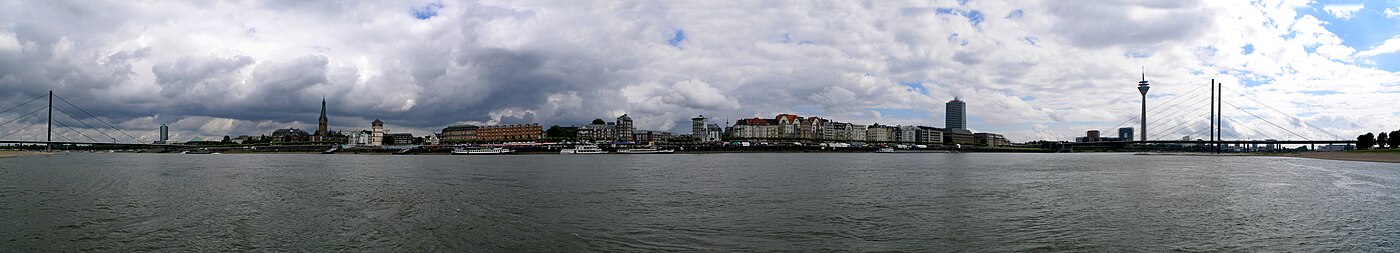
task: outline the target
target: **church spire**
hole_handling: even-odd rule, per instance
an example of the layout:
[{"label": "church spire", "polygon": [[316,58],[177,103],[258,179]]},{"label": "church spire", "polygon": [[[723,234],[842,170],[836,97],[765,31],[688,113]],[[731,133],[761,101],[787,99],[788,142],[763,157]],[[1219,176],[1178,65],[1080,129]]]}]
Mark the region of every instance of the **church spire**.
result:
[{"label": "church spire", "polygon": [[324,97],[323,98],[320,114],[319,120],[319,124],[316,135],[322,139],[329,135],[328,128],[328,119],[326,109],[326,101]]}]

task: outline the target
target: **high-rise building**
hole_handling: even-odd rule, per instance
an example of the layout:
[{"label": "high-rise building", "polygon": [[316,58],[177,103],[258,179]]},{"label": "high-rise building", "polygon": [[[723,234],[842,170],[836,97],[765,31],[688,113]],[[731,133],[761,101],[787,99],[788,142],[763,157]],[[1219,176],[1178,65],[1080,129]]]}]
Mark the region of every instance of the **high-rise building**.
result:
[{"label": "high-rise building", "polygon": [[166,143],[169,139],[169,129],[167,125],[163,124],[161,124],[159,128],[159,143]]},{"label": "high-rise building", "polygon": [[949,129],[966,129],[966,120],[965,103],[962,101],[955,97],[955,99],[946,103],[946,109],[945,126]]},{"label": "high-rise building", "polygon": [[1123,127],[1118,129],[1118,138],[1123,141],[1132,141],[1134,136],[1134,128],[1130,127]]},{"label": "high-rise building", "polygon": [[326,141],[328,134],[329,136],[328,125],[328,121],[326,109],[326,101],[323,97],[320,114],[319,121],[319,125],[317,130],[314,136],[314,141]]},{"label": "high-rise building", "polygon": [[617,136],[619,141],[627,142],[633,140],[633,131],[634,133],[633,120],[626,114],[625,114],[617,118],[616,126]]}]

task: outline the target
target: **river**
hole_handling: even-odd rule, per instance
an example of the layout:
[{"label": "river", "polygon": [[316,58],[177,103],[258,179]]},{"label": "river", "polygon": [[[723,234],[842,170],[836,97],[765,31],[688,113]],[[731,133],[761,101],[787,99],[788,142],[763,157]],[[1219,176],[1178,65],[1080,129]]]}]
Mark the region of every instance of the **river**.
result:
[{"label": "river", "polygon": [[783,153],[742,154],[422,156],[277,154],[190,155],[164,154],[74,154],[0,158],[0,251],[39,252],[62,251],[466,251],[878,251],[1398,251],[1400,245],[1400,165],[1274,157],[1202,157],[1117,154],[909,154]]}]

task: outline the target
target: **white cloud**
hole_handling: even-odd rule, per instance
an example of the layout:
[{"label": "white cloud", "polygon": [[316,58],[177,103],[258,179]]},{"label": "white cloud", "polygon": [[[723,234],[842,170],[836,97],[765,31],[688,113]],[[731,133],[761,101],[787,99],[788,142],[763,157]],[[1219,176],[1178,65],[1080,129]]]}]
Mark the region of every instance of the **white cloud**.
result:
[{"label": "white cloud", "polygon": [[1344,20],[1348,20],[1354,17],[1354,13],[1358,12],[1364,8],[1364,4],[1326,4],[1323,8],[1324,11],[1336,17]]},{"label": "white cloud", "polygon": [[1396,7],[1398,8],[1388,8],[1384,10],[1384,15],[1388,18],[1394,18],[1398,16],[1400,16],[1400,7]]},{"label": "white cloud", "polygon": [[1368,57],[1385,54],[1400,52],[1400,37],[1393,37],[1370,49],[1356,54],[1361,57]]}]

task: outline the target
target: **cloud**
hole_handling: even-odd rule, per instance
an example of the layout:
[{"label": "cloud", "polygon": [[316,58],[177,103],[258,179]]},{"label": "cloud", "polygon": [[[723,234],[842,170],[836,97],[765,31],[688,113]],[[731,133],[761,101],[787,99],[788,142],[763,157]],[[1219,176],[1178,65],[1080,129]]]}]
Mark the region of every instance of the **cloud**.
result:
[{"label": "cloud", "polygon": [[1363,57],[1370,57],[1380,55],[1393,53],[1400,52],[1400,37],[1394,37],[1384,41],[1380,44],[1368,50],[1357,53],[1358,56]]},{"label": "cloud", "polygon": [[1384,15],[1388,18],[1394,18],[1398,16],[1400,16],[1400,7],[1396,7],[1398,8],[1388,8],[1384,10]]},{"label": "cloud", "polygon": [[1364,4],[1326,4],[1322,9],[1329,14],[1340,19],[1348,20],[1354,17],[1354,13],[1358,12],[1364,8]]}]

